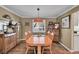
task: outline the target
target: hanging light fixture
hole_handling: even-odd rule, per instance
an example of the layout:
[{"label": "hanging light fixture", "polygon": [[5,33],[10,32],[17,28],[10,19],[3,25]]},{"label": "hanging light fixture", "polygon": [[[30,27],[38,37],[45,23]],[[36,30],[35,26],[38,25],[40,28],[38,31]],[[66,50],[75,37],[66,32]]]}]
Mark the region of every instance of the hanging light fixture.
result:
[{"label": "hanging light fixture", "polygon": [[41,9],[37,8],[38,14],[38,19],[39,17],[39,10]]},{"label": "hanging light fixture", "polygon": [[[40,8],[35,9],[37,10],[37,17],[33,21],[34,22],[34,26],[33,27],[36,30],[36,32],[38,34],[38,36],[41,36],[42,35],[42,31],[44,31],[45,28],[45,25],[43,25],[43,24],[45,24],[45,20],[43,19],[39,15]],[[42,23],[44,23],[42,24]],[[41,25],[42,25],[42,26]]]},{"label": "hanging light fixture", "polygon": [[39,14],[40,8],[37,8],[38,14],[37,15],[37,19],[36,17],[34,21],[37,22],[42,22],[42,20],[39,16]]}]

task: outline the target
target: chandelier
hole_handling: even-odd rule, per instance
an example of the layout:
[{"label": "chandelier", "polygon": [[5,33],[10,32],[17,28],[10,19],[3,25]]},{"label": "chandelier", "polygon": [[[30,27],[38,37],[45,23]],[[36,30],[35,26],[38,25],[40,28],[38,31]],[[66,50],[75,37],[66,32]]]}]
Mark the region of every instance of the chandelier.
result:
[{"label": "chandelier", "polygon": [[40,9],[38,8],[37,7],[38,15],[38,19],[39,17],[39,13]]},{"label": "chandelier", "polygon": [[[45,22],[46,22],[44,18],[43,20],[40,16],[39,18],[39,14],[40,8],[35,9],[37,10],[37,17],[33,19],[33,23],[34,25],[33,26],[34,30],[32,30],[38,34],[38,36],[39,38],[42,34],[43,33],[45,32],[45,25],[46,27]],[[34,31],[35,30],[37,31]]]},{"label": "chandelier", "polygon": [[37,18],[34,19],[35,22],[42,22],[43,21],[39,16],[39,14],[40,8],[37,8],[38,14],[37,13]]}]

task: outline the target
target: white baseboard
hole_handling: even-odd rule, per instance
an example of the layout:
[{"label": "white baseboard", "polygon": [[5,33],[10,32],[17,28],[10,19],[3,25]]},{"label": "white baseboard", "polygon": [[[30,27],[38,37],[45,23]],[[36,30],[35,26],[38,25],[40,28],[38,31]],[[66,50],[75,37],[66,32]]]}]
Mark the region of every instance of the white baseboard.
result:
[{"label": "white baseboard", "polygon": [[60,42],[59,42],[62,46],[70,52],[73,52],[73,50],[69,49],[67,46]]}]

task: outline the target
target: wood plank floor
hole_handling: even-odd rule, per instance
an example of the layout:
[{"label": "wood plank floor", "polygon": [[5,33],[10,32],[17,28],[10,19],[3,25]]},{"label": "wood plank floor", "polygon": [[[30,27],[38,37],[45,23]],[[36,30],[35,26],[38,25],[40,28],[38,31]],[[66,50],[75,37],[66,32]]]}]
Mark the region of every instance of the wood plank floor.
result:
[{"label": "wood plank floor", "polygon": [[[25,41],[21,41],[18,45],[9,51],[8,54],[25,54],[26,49],[25,46]],[[61,53],[61,51],[68,52],[65,48],[58,43],[54,43],[52,46],[52,50],[54,54],[58,54],[60,50]],[[33,54],[33,51],[29,50],[28,54]],[[49,53],[48,49],[44,54],[49,54]],[[58,51],[58,53],[56,52],[54,51]]]}]

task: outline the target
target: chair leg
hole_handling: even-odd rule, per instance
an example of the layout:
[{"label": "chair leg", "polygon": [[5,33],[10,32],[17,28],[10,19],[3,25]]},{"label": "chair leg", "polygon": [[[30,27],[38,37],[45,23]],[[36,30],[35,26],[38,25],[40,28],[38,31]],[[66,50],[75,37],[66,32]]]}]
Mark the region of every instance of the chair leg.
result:
[{"label": "chair leg", "polygon": [[44,47],[42,50],[42,55],[44,51]]},{"label": "chair leg", "polygon": [[27,47],[26,52],[27,54],[29,49]]},{"label": "chair leg", "polygon": [[36,55],[36,51],[34,47],[34,52]]},{"label": "chair leg", "polygon": [[50,46],[50,54],[52,54],[52,48]]},{"label": "chair leg", "polygon": [[52,51],[50,49],[50,54],[52,54]]}]

